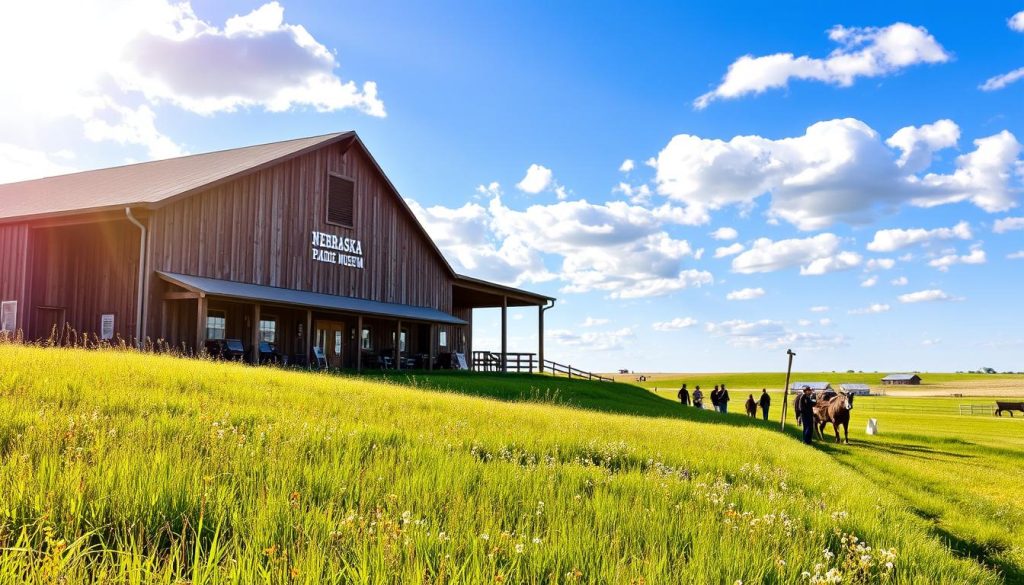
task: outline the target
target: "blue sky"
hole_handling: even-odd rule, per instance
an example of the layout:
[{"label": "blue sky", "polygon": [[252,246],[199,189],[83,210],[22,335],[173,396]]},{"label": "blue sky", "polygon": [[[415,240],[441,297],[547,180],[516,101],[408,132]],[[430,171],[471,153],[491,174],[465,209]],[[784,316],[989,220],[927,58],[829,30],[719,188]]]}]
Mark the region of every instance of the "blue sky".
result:
[{"label": "blue sky", "polygon": [[[802,3],[719,2],[703,8],[665,4],[438,3],[228,2],[144,0],[133,2],[36,3],[18,7],[0,26],[0,49],[24,56],[0,63],[0,181],[351,129],[357,130],[459,271],[559,297],[547,320],[549,357],[596,370],[703,371],[778,369],[792,346],[802,369],[912,370],[1024,369],[1024,312],[1018,299],[1024,283],[1022,188],[1024,184],[1024,16],[1022,3]],[[535,351],[536,310],[513,310],[511,350]],[[497,347],[496,311],[477,314],[476,348]]]}]

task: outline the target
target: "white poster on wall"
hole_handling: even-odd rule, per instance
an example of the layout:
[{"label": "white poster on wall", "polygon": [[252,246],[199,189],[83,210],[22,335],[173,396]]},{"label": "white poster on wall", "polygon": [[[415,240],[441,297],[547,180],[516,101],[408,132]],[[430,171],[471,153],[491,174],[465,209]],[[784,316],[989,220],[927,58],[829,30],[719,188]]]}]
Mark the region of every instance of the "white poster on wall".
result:
[{"label": "white poster on wall", "polygon": [[111,340],[114,336],[114,330],[115,318],[114,314],[103,314],[101,317],[100,331],[102,340]]},{"label": "white poster on wall", "polygon": [[0,331],[13,332],[17,329],[17,301],[5,301],[0,304]]}]

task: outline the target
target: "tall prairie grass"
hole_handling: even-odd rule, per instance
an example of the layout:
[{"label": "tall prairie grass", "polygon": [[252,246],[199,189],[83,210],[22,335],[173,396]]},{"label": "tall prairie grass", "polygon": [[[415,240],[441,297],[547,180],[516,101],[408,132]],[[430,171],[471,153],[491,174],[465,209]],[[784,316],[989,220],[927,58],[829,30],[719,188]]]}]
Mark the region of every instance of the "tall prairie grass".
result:
[{"label": "tall prairie grass", "polygon": [[258,368],[126,351],[41,348],[0,343],[0,583],[737,583],[859,582],[864,583],[1000,583],[999,573],[957,556],[901,496],[826,453],[765,427],[707,423],[675,416],[680,407],[668,402],[639,414],[612,414],[583,409],[594,387],[582,382],[524,377],[520,403],[411,387],[410,383]]}]

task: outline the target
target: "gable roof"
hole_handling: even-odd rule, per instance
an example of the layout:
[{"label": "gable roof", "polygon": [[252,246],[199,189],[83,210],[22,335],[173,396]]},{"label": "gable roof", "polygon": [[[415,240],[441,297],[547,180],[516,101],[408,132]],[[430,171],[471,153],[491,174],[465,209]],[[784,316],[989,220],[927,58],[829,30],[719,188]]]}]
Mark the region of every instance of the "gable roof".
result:
[{"label": "gable roof", "polygon": [[26,219],[86,212],[106,211],[131,206],[150,208],[198,192],[321,147],[355,136],[355,132],[341,132],[323,135],[116,167],[100,169],[0,185],[0,221],[7,219]]},{"label": "gable roof", "polygon": [[902,374],[890,374],[884,377],[883,380],[903,381],[910,380],[915,378],[920,379],[920,376],[916,374],[900,373]]},{"label": "gable roof", "polygon": [[839,388],[846,390],[870,390],[870,386],[866,384],[858,383],[842,383]]},{"label": "gable roof", "polygon": [[792,383],[790,389],[793,390],[802,390],[804,386],[808,386],[812,390],[816,391],[827,390],[832,388],[829,382],[818,382],[796,382]]}]

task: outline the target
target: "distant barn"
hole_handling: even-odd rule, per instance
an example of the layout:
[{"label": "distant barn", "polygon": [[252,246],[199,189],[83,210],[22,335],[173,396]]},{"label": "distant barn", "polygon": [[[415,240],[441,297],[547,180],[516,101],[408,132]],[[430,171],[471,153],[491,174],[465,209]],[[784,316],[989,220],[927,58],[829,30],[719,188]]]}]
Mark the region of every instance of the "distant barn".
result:
[{"label": "distant barn", "polygon": [[829,382],[822,382],[796,382],[791,384],[790,391],[800,392],[806,386],[810,388],[813,392],[834,391]]},{"label": "distant barn", "polygon": [[888,385],[919,385],[922,380],[920,376],[915,374],[900,373],[902,374],[891,374],[882,378],[882,383]]},{"label": "distant barn", "polygon": [[839,385],[841,391],[853,395],[870,395],[871,390],[869,385],[856,383],[844,383]]}]

